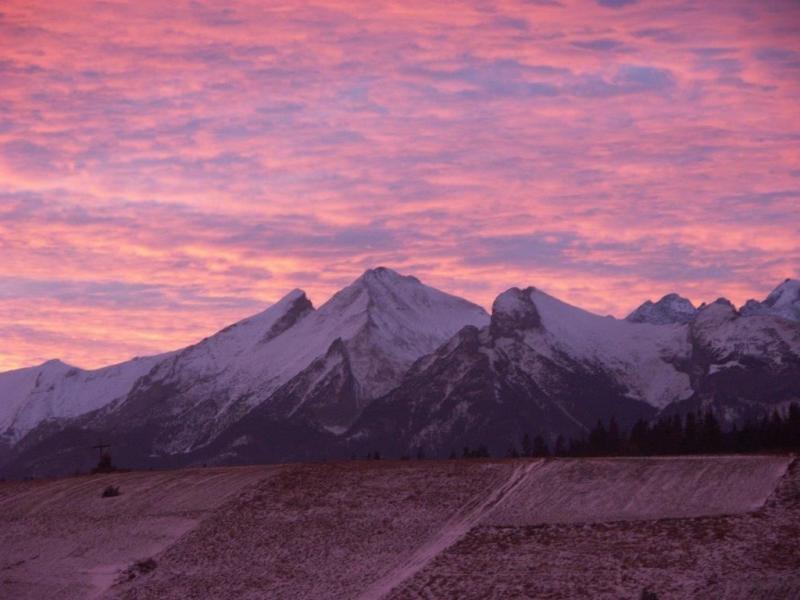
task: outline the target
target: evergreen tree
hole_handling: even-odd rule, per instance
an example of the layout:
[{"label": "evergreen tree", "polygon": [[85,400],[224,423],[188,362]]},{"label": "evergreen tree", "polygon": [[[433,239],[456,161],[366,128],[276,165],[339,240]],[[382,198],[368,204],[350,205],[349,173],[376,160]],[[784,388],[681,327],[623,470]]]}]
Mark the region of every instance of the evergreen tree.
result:
[{"label": "evergreen tree", "polygon": [[531,457],[533,454],[533,446],[529,435],[527,432],[523,435],[521,449],[522,456],[527,457]]},{"label": "evergreen tree", "polygon": [[598,420],[597,424],[594,429],[590,432],[589,439],[589,450],[590,454],[599,455],[605,454],[607,451],[608,439],[608,433],[602,420]]},{"label": "evergreen tree", "polygon": [[531,456],[536,457],[545,457],[549,456],[549,448],[544,438],[540,435],[536,435],[533,441],[533,445],[532,452]]},{"label": "evergreen tree", "polygon": [[693,453],[697,451],[697,419],[695,413],[689,411],[685,416],[683,432],[683,440],[682,451],[685,453]]},{"label": "evergreen tree", "polygon": [[616,419],[612,416],[609,423],[606,453],[609,454],[614,455],[620,452],[622,444],[620,431]]},{"label": "evergreen tree", "polygon": [[796,449],[800,448],[800,405],[794,402],[792,402],[789,407],[786,423],[787,441],[786,439],[788,449]]},{"label": "evergreen tree", "polygon": [[648,455],[652,453],[651,432],[649,424],[641,418],[634,425],[630,433],[628,446],[633,454],[642,455]]},{"label": "evergreen tree", "polygon": [[711,410],[707,410],[703,418],[701,446],[703,451],[711,453],[721,452],[722,448],[722,435],[721,428],[718,421]]}]

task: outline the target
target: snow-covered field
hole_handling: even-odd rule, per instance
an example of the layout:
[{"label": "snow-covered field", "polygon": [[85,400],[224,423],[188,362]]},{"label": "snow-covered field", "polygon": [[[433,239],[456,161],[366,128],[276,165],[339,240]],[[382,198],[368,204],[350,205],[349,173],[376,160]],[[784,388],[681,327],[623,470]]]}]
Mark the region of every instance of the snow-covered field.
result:
[{"label": "snow-covered field", "polygon": [[[293,598],[637,598],[647,585],[664,598],[800,598],[800,467],[788,457],[684,457],[643,459],[556,459],[550,460],[359,462],[328,464],[203,469],[72,478],[43,482],[0,483],[0,598]],[[123,494],[114,498],[100,498],[101,489],[113,482]]]}]

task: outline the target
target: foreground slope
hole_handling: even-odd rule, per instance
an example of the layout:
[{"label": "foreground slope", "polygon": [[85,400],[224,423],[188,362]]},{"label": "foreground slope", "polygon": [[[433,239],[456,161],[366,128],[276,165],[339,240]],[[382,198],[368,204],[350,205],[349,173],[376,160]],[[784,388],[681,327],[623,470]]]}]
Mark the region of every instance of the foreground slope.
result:
[{"label": "foreground slope", "polygon": [[[775,592],[774,579],[782,575],[785,584],[798,585],[800,554],[794,542],[800,526],[800,473],[788,457],[685,457],[650,459],[578,459],[483,461],[360,462],[139,473],[0,484],[0,565],[4,586],[18,598],[261,598],[299,598],[534,597],[579,598],[584,587],[603,598],[638,598],[643,585],[653,585],[661,598],[674,598],[737,597],[718,587],[730,580],[737,584],[750,575],[750,584]],[[110,482],[120,487],[120,497],[100,499],[100,491]],[[794,596],[774,593],[775,600]]]},{"label": "foreground slope", "polygon": [[[646,520],[629,520],[620,513],[612,520],[599,519],[586,522],[572,514],[566,522],[556,519],[545,524],[513,524],[497,519],[473,530],[439,556],[435,562],[402,583],[385,597],[392,600],[448,597],[475,600],[515,598],[550,598],[556,600],[591,598],[603,600],[638,599],[646,589],[662,600],[792,600],[800,597],[800,550],[796,542],[800,531],[800,465],[795,461],[766,501],[755,510],[746,513],[660,518],[656,508]],[[603,503],[608,498],[587,492],[585,498]],[[636,490],[628,502],[639,505],[640,496]],[[594,513],[593,508],[583,508],[584,513]],[[655,489],[644,488],[644,496]]]},{"label": "foreground slope", "polygon": [[[217,470],[213,469],[161,472],[145,472],[0,484],[0,597],[65,600],[99,597],[134,561],[160,553],[209,516],[222,504],[241,493],[242,489],[271,475],[269,467],[244,467],[236,469]],[[101,490],[112,484],[120,487],[123,493],[115,498],[101,498]]]}]

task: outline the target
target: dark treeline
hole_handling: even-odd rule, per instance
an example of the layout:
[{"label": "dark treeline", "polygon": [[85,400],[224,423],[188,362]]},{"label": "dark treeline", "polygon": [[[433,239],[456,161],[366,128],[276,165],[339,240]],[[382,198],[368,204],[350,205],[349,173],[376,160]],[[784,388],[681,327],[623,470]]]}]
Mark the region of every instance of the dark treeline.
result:
[{"label": "dark treeline", "polygon": [[559,437],[552,449],[540,447],[544,440],[537,436],[540,444],[526,444],[527,435],[522,440],[522,452],[518,452],[513,445],[508,456],[635,456],[722,453],[784,452],[800,451],[800,405],[792,402],[785,416],[776,411],[767,417],[725,430],[711,411],[663,417],[652,423],[640,419],[628,432],[622,432],[613,417],[607,424],[600,420],[585,438],[566,441]]},{"label": "dark treeline", "polygon": [[[775,410],[770,416],[725,430],[712,411],[662,417],[652,423],[641,419],[628,431],[622,431],[614,417],[607,422],[599,420],[589,434],[579,439],[569,439],[559,436],[551,446],[542,435],[531,436],[525,433],[519,443],[511,442],[505,453],[507,457],[540,457],[557,456],[570,457],[593,456],[639,456],[728,453],[785,452],[800,452],[800,405],[792,402],[784,415]],[[465,446],[461,452],[451,451],[448,458],[489,458],[491,454],[486,444],[480,444],[475,447]],[[419,449],[409,455],[403,455],[401,459],[426,459],[425,451]],[[366,459],[381,459],[381,454],[377,451],[367,454]]]}]

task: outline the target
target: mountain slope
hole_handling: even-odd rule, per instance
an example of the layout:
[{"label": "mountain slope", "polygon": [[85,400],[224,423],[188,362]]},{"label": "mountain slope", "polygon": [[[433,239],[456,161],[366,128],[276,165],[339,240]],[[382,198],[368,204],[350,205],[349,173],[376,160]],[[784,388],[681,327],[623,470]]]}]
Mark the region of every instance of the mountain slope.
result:
[{"label": "mountain slope", "polygon": [[139,358],[120,364],[89,371],[70,366],[58,360],[52,360],[35,367],[0,373],[0,392],[2,396],[0,404],[0,436],[8,443],[14,443],[44,420],[73,418],[100,408],[123,398],[129,393],[135,382],[167,355],[153,357]]},{"label": "mountain slope", "polygon": [[729,424],[746,419],[764,417],[776,409],[784,410],[790,402],[800,400],[800,322],[769,314],[746,316],[740,314],[727,299],[721,299],[700,308],[696,318],[687,326],[691,348],[691,354],[681,368],[690,374],[693,396],[683,402],[677,402],[670,406],[671,411],[680,411],[711,408]]},{"label": "mountain slope", "polygon": [[371,400],[394,387],[417,358],[432,351],[466,324],[485,325],[489,317],[482,308],[384,268],[371,269],[316,310],[301,290],[293,291],[265,311],[229,327],[194,345],[147,365],[120,400],[95,407],[95,412],[76,412],[59,421],[47,423],[21,443],[17,453],[29,453],[34,445],[52,447],[53,433],[62,430],[91,432],[91,436],[112,439],[140,452],[140,458],[186,454],[213,441],[222,432],[257,408],[268,429],[278,432],[282,423],[299,422],[285,428],[307,428],[343,432]]},{"label": "mountain slope", "polygon": [[[279,397],[270,402],[273,414],[280,417],[304,414],[326,426],[336,429],[350,424],[366,403],[393,388],[416,359],[432,351],[466,325],[485,325],[489,316],[476,305],[421,284],[416,278],[404,276],[385,268],[377,268],[366,272],[352,284],[336,294],[312,316],[299,326],[288,346],[315,347],[306,341],[311,338],[322,341],[300,362],[308,366]],[[327,401],[332,380],[349,380],[346,397],[335,412]]]},{"label": "mountain slope", "polygon": [[789,320],[800,321],[800,280],[786,279],[783,283],[774,289],[762,303],[755,300],[748,300],[746,304],[741,308],[741,313],[746,316],[759,315],[772,315],[782,317]]},{"label": "mountain slope", "polygon": [[[170,453],[185,452],[211,441],[217,434],[259,405],[271,419],[302,418],[319,427],[343,431],[370,400],[394,387],[414,360],[434,349],[464,325],[485,323],[489,318],[480,307],[421,284],[416,278],[402,276],[384,267],[368,271],[316,310],[298,289],[261,314],[233,326],[163,362],[144,378],[122,405],[96,417],[91,426],[112,429],[153,422],[164,432],[154,438],[154,451]],[[331,388],[346,380],[346,389],[335,396]]]},{"label": "mountain slope", "polygon": [[783,316],[794,304],[794,283],[787,281],[768,297],[770,312],[739,312],[724,298],[696,309],[687,301],[671,294],[633,318],[622,320],[591,314],[534,288],[507,290],[494,301],[491,319],[482,308],[384,268],[370,269],[316,310],[303,292],[295,289],[271,307],[181,351],[87,372],[53,361],[39,367],[0,374],[0,469],[13,474],[72,472],[97,458],[90,449],[100,439],[114,444],[114,455],[128,467],[149,467],[342,457],[377,450],[396,456],[417,451],[444,456],[467,445],[488,444],[494,454],[502,453],[525,433],[544,435],[552,444],[558,435],[580,436],[600,420],[614,416],[621,427],[665,413],[712,409],[728,424],[770,413],[800,399],[800,323]]},{"label": "mountain slope", "polygon": [[638,418],[651,416],[672,398],[690,395],[689,378],[662,357],[686,351],[680,329],[634,324],[588,313],[564,303],[532,287],[524,290],[513,288],[500,295],[494,303],[490,326],[480,329],[466,328],[435,352],[417,362],[399,387],[366,409],[347,436],[364,449],[374,445],[395,452],[419,448],[440,456],[465,445],[487,444],[495,452],[502,452],[525,433],[543,433],[553,441],[556,435],[580,436],[600,418],[616,415],[625,425]]},{"label": "mountain slope", "polygon": [[640,417],[652,417],[664,412],[713,408],[728,423],[765,414],[800,398],[800,325],[775,316],[743,317],[724,299],[701,308],[693,320],[684,324],[657,325],[597,316],[562,302],[534,288],[512,289],[500,295],[494,303],[491,324],[483,329],[466,328],[437,351],[417,362],[399,387],[367,408],[347,436],[362,451],[380,450],[392,453],[407,453],[419,448],[440,456],[467,445],[487,444],[494,453],[502,452],[525,433],[541,433],[552,443],[557,435],[580,436],[598,420],[613,417],[624,427]]}]

